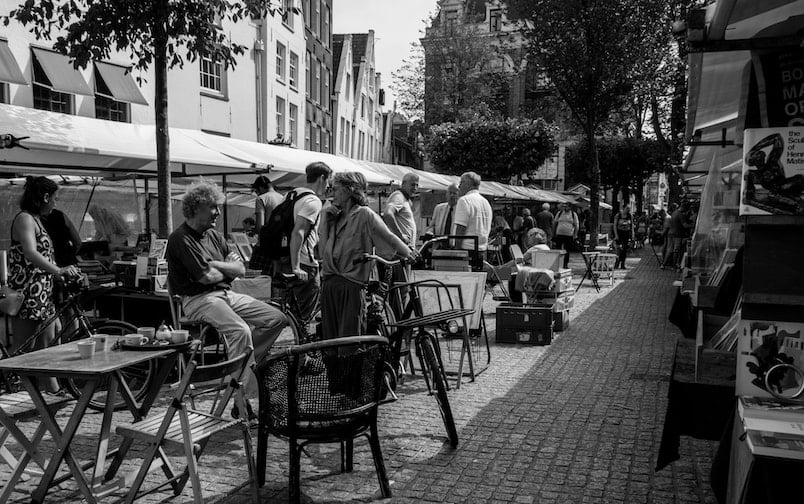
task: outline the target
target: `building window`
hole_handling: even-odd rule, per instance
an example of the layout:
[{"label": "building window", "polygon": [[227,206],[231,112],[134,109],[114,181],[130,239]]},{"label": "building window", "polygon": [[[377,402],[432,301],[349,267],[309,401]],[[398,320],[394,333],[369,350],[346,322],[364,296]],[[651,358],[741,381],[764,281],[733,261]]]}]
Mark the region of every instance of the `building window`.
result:
[{"label": "building window", "polygon": [[36,58],[32,58],[33,68],[33,81],[32,85],[33,89],[34,108],[44,110],[69,114],[73,114],[73,95],[59,92],[51,89],[51,84],[39,62]]},{"label": "building window", "polygon": [[310,0],[304,0],[303,6],[304,16],[305,26],[309,28],[311,23],[310,22],[310,17],[311,11]]},{"label": "building window", "polygon": [[217,57],[209,56],[202,56],[200,61],[201,65],[200,76],[200,84],[202,89],[214,92],[220,94],[225,94],[225,74],[222,63]]},{"label": "building window", "polygon": [[375,160],[373,159],[374,149],[374,140],[373,135],[369,135],[368,151],[368,156],[367,156],[369,160]]},{"label": "building window", "polygon": [[325,47],[329,47],[330,33],[330,8],[324,2],[324,0],[322,0],[323,7],[322,12],[322,25],[321,38],[323,43]]},{"label": "building window", "polygon": [[496,32],[501,31],[502,17],[502,9],[491,9],[489,12],[489,30],[492,32]]},{"label": "building window", "polygon": [[276,51],[276,79],[281,82],[284,82],[286,77],[285,70],[285,66],[286,48],[282,43],[277,42]]},{"label": "building window", "polygon": [[0,103],[9,103],[10,101],[9,90],[8,84],[1,82],[0,83]]},{"label": "building window", "polygon": [[297,134],[298,112],[298,107],[294,104],[291,103],[289,106],[289,134],[291,145],[297,145]]},{"label": "building window", "polygon": [[369,103],[368,108],[368,116],[369,126],[373,128],[374,111],[373,113],[374,108],[374,104],[373,99],[370,98],[368,102]]},{"label": "building window", "polygon": [[329,153],[330,151],[330,132],[326,130],[322,130],[322,141],[323,147],[322,152]]},{"label": "building window", "polygon": [[329,86],[330,74],[329,69],[326,68],[322,61],[322,95],[321,100],[324,110],[329,110],[330,98]]},{"label": "building window", "polygon": [[453,27],[457,24],[458,18],[458,10],[455,9],[445,10],[445,24],[449,27]]},{"label": "building window", "polygon": [[285,101],[283,98],[276,96],[276,123],[277,139],[284,139],[285,135]]},{"label": "building window", "polygon": [[305,150],[310,150],[311,148],[311,125],[310,121],[305,121]]},{"label": "building window", "polygon": [[305,90],[307,98],[311,98],[312,89],[311,74],[311,54],[308,50],[305,55],[305,68],[306,86]]},{"label": "building window", "polygon": [[346,76],[346,98],[348,101],[351,97],[351,74],[347,73]]},{"label": "building window", "polygon": [[321,80],[321,65],[320,61],[316,59],[313,64],[315,71],[315,78],[312,89],[313,93],[313,101],[319,104],[320,100]]},{"label": "building window", "polygon": [[345,126],[345,118],[341,117],[340,120],[339,145],[340,143],[339,152],[343,153],[345,149],[344,138],[345,138],[344,134]]},{"label": "building window", "polygon": [[319,125],[315,125],[314,130],[314,143],[315,141],[314,150],[320,153],[321,149],[321,129]]},{"label": "building window", "polygon": [[296,88],[298,85],[297,81],[298,79],[298,55],[291,51],[289,58],[289,84],[292,88]]},{"label": "building window", "polygon": [[129,113],[129,109],[130,105],[126,103],[114,100],[104,96],[96,95],[95,98],[95,116],[99,119],[122,122],[130,122]]},{"label": "building window", "polygon": [[95,83],[95,118],[121,122],[130,122],[130,105],[124,102],[118,101],[113,98],[113,94],[108,88],[105,82],[99,73],[96,66],[94,71]]},{"label": "building window", "polygon": [[312,14],[311,27],[312,31],[314,35],[318,36],[320,32],[320,0],[312,0],[314,6],[314,10]]},{"label": "building window", "polygon": [[365,95],[361,93],[360,106],[360,113],[361,119],[365,119],[365,104],[366,106],[365,99]]},{"label": "building window", "polygon": [[357,157],[359,159],[364,159],[365,139],[365,133],[361,131],[360,133],[359,131],[359,141]]},{"label": "building window", "polygon": [[346,120],[345,139],[345,154],[351,157],[351,122]]},{"label": "building window", "polygon": [[369,91],[373,93],[374,87],[374,72],[373,68],[369,68],[368,86],[369,90]]},{"label": "building window", "polygon": [[283,8],[282,21],[286,26],[292,30],[294,26],[294,19],[293,4],[294,0],[283,0]]}]

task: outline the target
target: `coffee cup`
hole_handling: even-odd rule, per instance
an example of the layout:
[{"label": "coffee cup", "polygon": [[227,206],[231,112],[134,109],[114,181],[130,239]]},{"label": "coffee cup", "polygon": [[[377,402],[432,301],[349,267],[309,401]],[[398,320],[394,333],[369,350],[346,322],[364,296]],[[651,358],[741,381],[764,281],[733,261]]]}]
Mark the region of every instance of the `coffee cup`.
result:
[{"label": "coffee cup", "polygon": [[171,343],[176,344],[186,343],[189,338],[189,331],[185,330],[173,330],[170,334],[170,339]]},{"label": "coffee cup", "polygon": [[109,335],[105,334],[96,334],[90,337],[91,340],[95,341],[95,351],[104,352],[108,350]]},{"label": "coffee cup", "polygon": [[145,345],[149,341],[147,337],[137,333],[132,334],[126,334],[123,339],[124,344],[131,346],[138,346]]},{"label": "coffee cup", "polygon": [[90,339],[86,339],[78,342],[77,345],[79,353],[82,359],[89,359],[94,355],[96,343],[95,341]]},{"label": "coffee cup", "polygon": [[153,327],[149,327],[147,326],[145,327],[138,327],[137,329],[137,333],[142,335],[148,338],[149,341],[153,341],[155,336],[155,331],[157,330]]}]

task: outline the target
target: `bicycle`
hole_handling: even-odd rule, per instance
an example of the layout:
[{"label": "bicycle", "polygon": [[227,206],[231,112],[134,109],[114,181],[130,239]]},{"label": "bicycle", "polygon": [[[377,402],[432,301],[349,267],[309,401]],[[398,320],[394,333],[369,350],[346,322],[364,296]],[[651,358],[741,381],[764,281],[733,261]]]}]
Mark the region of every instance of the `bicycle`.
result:
[{"label": "bicycle", "polygon": [[[374,330],[388,339],[391,346],[390,358],[385,365],[385,379],[388,396],[385,403],[399,399],[395,392],[399,378],[404,372],[404,367],[401,362],[403,340],[412,341],[430,395],[434,395],[442,417],[450,444],[453,448],[458,446],[458,435],[447,393],[449,388],[441,356],[440,347],[434,333],[426,330],[427,327],[440,327],[443,331],[457,318],[464,317],[474,311],[452,308],[451,297],[447,296],[452,309],[429,315],[422,315],[422,307],[418,292],[418,287],[428,284],[444,288],[448,295],[447,287],[442,282],[430,280],[419,282],[407,283],[391,286],[391,268],[404,264],[403,260],[390,261],[373,254],[363,254],[363,256],[355,259],[355,263],[372,260],[387,266],[384,281],[369,285],[369,302],[367,322],[367,331]],[[410,298],[404,308],[398,321],[386,299],[392,290],[408,286]],[[422,249],[431,243],[443,239],[443,237],[425,242]],[[408,318],[415,313],[415,318]],[[407,350],[409,356],[410,346]]]},{"label": "bicycle", "polygon": [[[309,330],[312,324],[320,320],[320,305],[318,297],[308,317],[302,317],[301,312],[301,308],[292,288],[292,284],[297,278],[296,274],[288,273],[280,273],[272,278],[272,289],[275,287],[282,292],[281,296],[272,297],[269,303],[284,313],[288,319],[289,325],[289,329],[292,333],[294,344],[298,345],[313,342],[319,339],[315,331]],[[279,339],[283,339],[282,334]]]},{"label": "bicycle", "polygon": [[[57,307],[55,313],[46,319],[35,332],[24,341],[12,352],[0,341],[0,358],[6,358],[32,351],[36,342],[43,334],[46,328],[57,320],[61,320],[61,328],[56,334],[54,340],[47,346],[52,346],[90,337],[95,334],[106,334],[119,336],[137,332],[136,326],[120,320],[104,319],[91,319],[87,316],[81,303],[81,297],[89,291],[88,285],[82,278],[65,284],[66,299],[62,305]],[[147,394],[150,384],[156,373],[153,362],[148,362],[122,369],[122,374],[133,396],[139,401]],[[0,373],[0,387],[7,392],[16,392],[20,390],[19,378],[11,373]],[[75,398],[79,398],[82,388],[82,381],[73,379],[59,380],[59,384]],[[94,394],[89,404],[90,408],[101,411],[106,407],[106,393],[102,390]],[[115,411],[127,407],[120,396],[114,404]]]}]

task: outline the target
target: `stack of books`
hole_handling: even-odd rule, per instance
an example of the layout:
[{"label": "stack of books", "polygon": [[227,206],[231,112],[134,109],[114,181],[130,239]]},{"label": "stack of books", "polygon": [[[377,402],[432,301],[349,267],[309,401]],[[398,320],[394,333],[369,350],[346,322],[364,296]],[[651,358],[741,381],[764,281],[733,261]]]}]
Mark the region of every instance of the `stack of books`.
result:
[{"label": "stack of books", "polygon": [[100,285],[110,283],[114,283],[116,280],[116,276],[98,260],[80,260],[76,266],[81,270],[81,272],[86,274],[89,282],[93,285]]},{"label": "stack of books", "polygon": [[759,456],[804,460],[804,404],[791,404],[769,399],[759,398],[748,396],[740,396],[738,402],[738,412],[745,428],[746,435],[745,439],[752,454]]}]

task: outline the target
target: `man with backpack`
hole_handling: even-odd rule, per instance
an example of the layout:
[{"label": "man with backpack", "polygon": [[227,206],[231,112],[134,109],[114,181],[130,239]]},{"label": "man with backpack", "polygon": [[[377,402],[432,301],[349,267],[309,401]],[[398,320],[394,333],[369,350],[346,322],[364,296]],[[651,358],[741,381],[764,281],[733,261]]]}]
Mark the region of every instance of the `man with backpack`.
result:
[{"label": "man with backpack", "polygon": [[260,175],[256,178],[252,185],[252,189],[257,195],[255,202],[255,214],[256,222],[255,231],[259,232],[261,227],[263,226],[271,214],[274,208],[283,201],[283,196],[275,190],[271,181],[268,177]]},{"label": "man with backpack", "polygon": [[[275,271],[296,274],[296,281],[291,284],[298,306],[302,320],[309,318],[318,298],[320,290],[319,264],[315,253],[318,243],[318,225],[322,204],[322,199],[328,187],[332,171],[324,162],[314,162],[305,167],[306,179],[305,183],[287,194],[285,201],[276,208],[275,212],[283,213],[279,235],[265,238],[282,241],[286,232],[288,241],[287,256],[280,255],[277,261]],[[270,230],[274,217],[273,213],[265,229]]]}]

